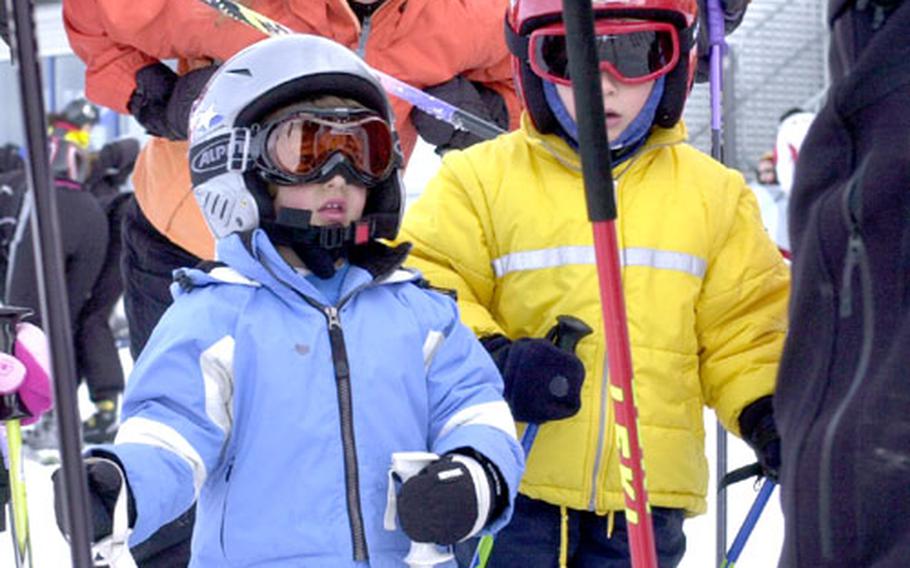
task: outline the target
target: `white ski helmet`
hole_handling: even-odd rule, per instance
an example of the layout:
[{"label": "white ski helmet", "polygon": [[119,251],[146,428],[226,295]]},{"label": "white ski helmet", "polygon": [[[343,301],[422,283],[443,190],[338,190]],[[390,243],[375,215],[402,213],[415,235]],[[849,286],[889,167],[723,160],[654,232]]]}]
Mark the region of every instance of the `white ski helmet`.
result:
[{"label": "white ski helmet", "polygon": [[240,51],[221,65],[194,104],[189,123],[189,162],[194,194],[216,239],[258,228],[262,221],[275,221],[275,212],[268,188],[267,167],[263,161],[258,135],[269,125],[260,124],[267,116],[284,107],[330,95],[355,100],[387,122],[391,138],[389,164],[382,176],[369,185],[362,219],[369,227],[369,238],[394,238],[397,234],[403,213],[404,191],[399,169],[403,159],[394,128],[394,119],[386,94],[370,68],[354,53],[338,43],[319,36],[296,34],[262,40]]},{"label": "white ski helmet", "polygon": [[796,166],[802,144],[816,115],[811,112],[800,111],[789,113],[781,122],[777,130],[775,151],[776,157],[776,171],[779,185],[788,196],[792,188]]}]

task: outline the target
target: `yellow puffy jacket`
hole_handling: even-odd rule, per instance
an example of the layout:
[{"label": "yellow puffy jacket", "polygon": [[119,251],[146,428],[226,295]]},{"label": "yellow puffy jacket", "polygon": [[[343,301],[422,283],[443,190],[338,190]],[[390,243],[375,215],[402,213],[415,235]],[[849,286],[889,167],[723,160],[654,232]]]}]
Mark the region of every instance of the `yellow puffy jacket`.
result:
[{"label": "yellow puffy jacket", "polygon": [[[762,227],[756,200],[741,176],[685,143],[685,127],[680,123],[674,130],[654,129],[643,149],[615,169],[618,216],[617,227],[634,371],[634,382],[650,504],[685,509],[693,514],[705,512],[708,470],[704,444],[703,406],[713,407],[728,430],[738,434],[738,415],[747,404],[772,392],[785,333],[790,271]],[[577,154],[557,136],[539,134],[524,115],[521,129],[461,152],[448,152],[436,177],[406,214],[401,239],[415,244],[409,262],[437,286],[456,289],[463,319],[479,336],[502,333],[511,338],[544,336],[560,314],[570,314],[585,320],[596,332],[581,341],[576,351],[587,369],[580,412],[572,418],[541,425],[520,489],[523,494],[558,505],[605,514],[623,509],[613,415],[607,392],[607,361],[593,244]]]}]

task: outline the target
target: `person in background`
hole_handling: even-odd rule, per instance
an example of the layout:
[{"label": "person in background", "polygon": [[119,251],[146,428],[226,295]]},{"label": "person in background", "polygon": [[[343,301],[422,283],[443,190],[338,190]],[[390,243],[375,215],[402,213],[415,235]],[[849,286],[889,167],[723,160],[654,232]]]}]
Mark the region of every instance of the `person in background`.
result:
[{"label": "person in background", "polygon": [[[120,267],[122,248],[121,228],[126,207],[132,194],[122,189],[132,171],[140,146],[136,139],[126,138],[108,143],[90,157],[90,169],[82,187],[99,202],[106,217],[109,237],[101,271],[92,288],[91,295],[84,307],[76,338],[81,369],[90,390],[90,396],[96,407],[94,414],[83,423],[83,438],[86,443],[95,444],[113,441],[116,432],[118,400],[123,390],[123,372],[118,353],[118,347],[110,321],[115,304],[122,296],[124,288]],[[99,384],[99,378],[108,378],[109,384]]]},{"label": "person in background", "polygon": [[[100,203],[84,186],[91,167],[91,154],[87,147],[91,129],[98,119],[98,109],[83,99],[76,99],[67,104],[62,112],[49,114],[49,156],[58,210],[70,322],[73,337],[77,376],[86,382],[91,400],[98,405],[117,399],[124,386],[123,372],[115,349],[97,349],[91,307],[95,288],[104,265],[109,239],[108,222]],[[10,258],[6,278],[5,300],[7,304],[29,308],[34,312],[27,320],[40,326],[42,318],[38,293],[36,266],[30,218],[33,201],[31,193],[25,192],[25,171],[20,169],[15,184],[22,187],[23,200],[10,249]],[[56,420],[49,413],[28,432],[25,440],[34,450],[57,448]]]},{"label": "person in background", "polygon": [[755,173],[756,180],[751,186],[758,201],[763,224],[771,237],[785,256],[789,256],[790,247],[787,226],[787,213],[789,197],[787,193],[783,191],[777,179],[775,154],[772,150],[762,154],[758,162]]}]

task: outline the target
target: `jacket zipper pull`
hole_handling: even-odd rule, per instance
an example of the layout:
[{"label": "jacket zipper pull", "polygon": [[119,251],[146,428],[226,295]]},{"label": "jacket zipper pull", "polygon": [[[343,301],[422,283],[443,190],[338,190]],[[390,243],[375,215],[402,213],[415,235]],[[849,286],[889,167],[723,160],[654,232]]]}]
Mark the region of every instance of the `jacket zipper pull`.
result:
[{"label": "jacket zipper pull", "polygon": [[346,357],[346,353],[339,314],[337,308],[333,306],[324,306],[324,313],[326,315],[332,354],[333,364],[336,370],[336,378],[339,380],[347,380],[349,376],[349,366]]},{"label": "jacket zipper pull", "polygon": [[852,279],[854,270],[858,264],[860,251],[862,244],[862,240],[854,226],[847,244],[847,250],[841,284],[839,315],[842,318],[849,318],[852,314]]}]

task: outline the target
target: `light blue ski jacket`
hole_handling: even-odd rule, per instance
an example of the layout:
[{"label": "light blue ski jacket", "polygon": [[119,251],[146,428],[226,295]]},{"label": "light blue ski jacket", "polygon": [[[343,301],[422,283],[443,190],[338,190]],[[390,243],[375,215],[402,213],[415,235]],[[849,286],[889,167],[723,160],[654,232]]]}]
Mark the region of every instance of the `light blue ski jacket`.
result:
[{"label": "light blue ski jacket", "polygon": [[[449,297],[417,286],[417,275],[400,269],[400,258],[376,276],[353,265],[344,282],[338,306],[327,306],[318,291],[283,261],[261,230],[243,238],[234,234],[218,243],[218,257],[227,265],[208,272],[186,268],[176,273],[175,302],[156,327],[129,380],[120,430],[114,444],[100,449],[114,453],[124,466],[138,516],[130,543],[136,544],[198,502],[191,566],[401,566],[410,544],[403,532],[383,529],[391,453],[402,451],[430,451],[440,454],[468,446],[494,462],[506,481],[512,503],[524,465],[510,413],[501,396],[502,383],[494,364],[470,330],[460,323],[455,303]],[[488,529],[498,531],[511,517],[511,505]]]}]

